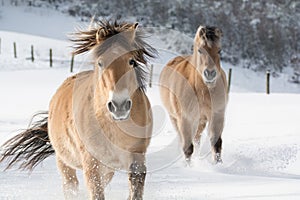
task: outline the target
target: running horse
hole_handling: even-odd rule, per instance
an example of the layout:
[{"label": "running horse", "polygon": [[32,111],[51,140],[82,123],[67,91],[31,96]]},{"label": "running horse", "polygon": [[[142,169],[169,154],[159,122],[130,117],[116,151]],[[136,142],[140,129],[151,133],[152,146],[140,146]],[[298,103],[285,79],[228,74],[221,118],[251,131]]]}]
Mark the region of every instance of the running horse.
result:
[{"label": "running horse", "polygon": [[128,23],[113,21],[99,21],[87,30],[80,30],[72,35],[71,39],[74,43],[74,55],[91,51],[94,65],[94,70],[81,72],[65,80],[54,95],[50,103],[48,114],[34,124],[28,129],[8,141],[2,146],[3,150],[1,161],[8,160],[8,168],[20,163],[20,168],[32,170],[35,166],[47,157],[55,153],[57,162],[57,166],[63,178],[63,188],[65,199],[72,199],[78,195],[78,180],[76,176],[76,169],[82,169],[90,200],[104,200],[104,188],[111,180],[116,170],[127,170],[130,190],[129,200],[142,200],[144,185],[146,175],[145,154],[151,138],[153,121],[151,107],[145,92],[145,85],[148,71],[147,62],[157,54],[156,50],[144,41],[144,33],[138,28],[138,23]]},{"label": "running horse", "polygon": [[208,133],[210,137],[210,141],[212,148],[212,154],[214,163],[222,162],[221,156],[222,142],[221,136],[223,131],[225,110],[227,103],[227,85],[226,76],[220,65],[221,42],[222,32],[219,28],[206,26],[207,27],[200,26],[198,29],[194,39],[193,54],[188,56],[179,56],[169,61],[162,71],[160,78],[160,92],[162,101],[168,112],[171,120],[176,130],[179,134],[181,139],[183,151],[187,160],[189,161],[194,150],[194,145],[199,146],[202,133],[208,122]]}]

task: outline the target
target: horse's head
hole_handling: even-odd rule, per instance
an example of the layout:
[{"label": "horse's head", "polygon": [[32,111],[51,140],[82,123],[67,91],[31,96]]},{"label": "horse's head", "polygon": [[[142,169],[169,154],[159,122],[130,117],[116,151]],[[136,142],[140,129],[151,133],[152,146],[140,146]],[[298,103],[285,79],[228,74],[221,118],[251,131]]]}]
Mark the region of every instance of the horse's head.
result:
[{"label": "horse's head", "polygon": [[132,99],[136,91],[144,92],[145,88],[145,83],[147,76],[147,62],[145,56],[153,57],[155,50],[142,40],[142,33],[137,30],[138,24],[121,23],[99,22],[96,27],[86,32],[80,32],[80,37],[74,40],[77,45],[74,53],[77,54],[92,49],[93,53],[95,66],[94,67],[95,78],[94,82],[95,86],[94,98],[102,108],[105,107],[114,120],[126,120],[130,115],[131,108],[138,102]]},{"label": "horse's head", "polygon": [[198,29],[194,39],[194,55],[196,60],[196,64],[197,70],[201,73],[204,83],[209,87],[214,87],[217,79],[220,74],[220,68],[221,68],[220,64],[221,42],[222,32],[219,28],[204,26],[206,27],[200,26]]}]

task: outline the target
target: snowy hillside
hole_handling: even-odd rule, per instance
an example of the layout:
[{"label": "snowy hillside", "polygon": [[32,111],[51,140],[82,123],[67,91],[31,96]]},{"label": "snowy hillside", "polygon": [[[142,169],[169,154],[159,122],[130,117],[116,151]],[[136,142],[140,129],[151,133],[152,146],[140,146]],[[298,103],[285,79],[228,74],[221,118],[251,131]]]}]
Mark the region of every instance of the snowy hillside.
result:
[{"label": "snowy hillside", "polygon": [[[177,135],[169,120],[160,100],[157,85],[158,76],[162,66],[178,53],[171,52],[164,44],[165,38],[154,36],[149,39],[155,47],[159,47],[160,58],[153,60],[154,66],[154,77],[153,88],[149,88],[147,94],[151,102],[154,114],[154,135],[147,154],[148,171],[145,187],[145,200],[152,200],[160,199],[167,200],[229,199],[282,200],[299,199],[300,173],[300,89],[298,85],[290,84],[284,75],[271,79],[271,95],[264,94],[265,88],[265,75],[256,73],[245,69],[234,67],[230,98],[226,116],[226,122],[223,138],[224,143],[223,164],[215,166],[210,164],[209,143],[205,132],[200,150],[194,154],[191,166],[186,166],[179,147]],[[19,130],[27,127],[30,118],[36,111],[47,110],[51,97],[65,78],[71,75],[69,71],[70,63],[70,43],[64,40],[64,34],[73,30],[73,23],[79,23],[74,19],[56,13],[52,22],[45,10],[35,8],[28,12],[24,9],[16,10],[12,9],[21,20],[11,19],[10,10],[1,11],[0,26],[1,49],[0,58],[0,144],[19,132]],[[30,200],[34,199],[49,200],[64,199],[61,187],[61,178],[56,168],[55,157],[47,159],[30,174],[15,170],[3,171],[4,165],[0,164],[0,200]],[[123,172],[117,172],[106,190],[107,199],[126,199],[128,192],[127,174]],[[75,72],[92,68],[87,55],[75,58]],[[87,199],[87,193],[81,171],[79,171],[80,191],[80,199]],[[49,48],[53,48],[53,68],[49,67]],[[30,45],[34,45],[35,61],[30,60]],[[13,42],[17,42],[17,58],[13,58]],[[41,28],[43,20],[47,20],[48,29]],[[223,63],[223,66],[227,72],[231,64]],[[22,20],[31,21],[29,29]],[[57,20],[64,26],[56,27]]]},{"label": "snowy hillside", "polygon": [[[224,34],[223,53],[223,59],[232,64],[257,70],[263,70],[270,69],[277,72],[284,72],[288,68],[299,72],[300,59],[299,48],[300,42],[299,38],[300,26],[300,1],[296,0],[281,1],[277,0],[270,0],[266,1],[256,0],[245,0],[241,1],[229,0],[225,1],[219,0],[166,0],[162,1],[138,0],[125,0],[121,1],[115,0],[86,0],[82,1],[74,0],[17,0],[3,1],[0,6],[12,5],[15,7],[26,6],[26,10],[30,10],[35,7],[42,8],[44,13],[56,19],[58,17],[50,14],[55,10],[66,15],[73,16],[82,21],[89,21],[92,16],[99,18],[118,18],[136,20],[148,27],[154,27],[158,29],[165,27],[184,33],[192,37],[199,25],[209,25],[217,26],[222,29]],[[46,8],[53,11],[45,11]],[[165,35],[172,35],[170,32]]]}]

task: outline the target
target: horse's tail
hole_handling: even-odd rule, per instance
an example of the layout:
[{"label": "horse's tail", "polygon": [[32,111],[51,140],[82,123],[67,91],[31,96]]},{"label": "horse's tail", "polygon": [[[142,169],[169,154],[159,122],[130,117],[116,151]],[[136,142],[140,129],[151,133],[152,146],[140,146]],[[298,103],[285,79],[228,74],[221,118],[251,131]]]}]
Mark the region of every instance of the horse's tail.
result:
[{"label": "horse's tail", "polygon": [[40,116],[43,118],[30,124],[29,128],[20,133],[7,141],[1,146],[0,155],[0,162],[7,160],[7,165],[5,169],[8,169],[15,165],[19,165],[19,169],[32,170],[41,162],[50,155],[54,154],[54,150],[50,142],[48,134],[48,113],[39,113],[34,116]]}]

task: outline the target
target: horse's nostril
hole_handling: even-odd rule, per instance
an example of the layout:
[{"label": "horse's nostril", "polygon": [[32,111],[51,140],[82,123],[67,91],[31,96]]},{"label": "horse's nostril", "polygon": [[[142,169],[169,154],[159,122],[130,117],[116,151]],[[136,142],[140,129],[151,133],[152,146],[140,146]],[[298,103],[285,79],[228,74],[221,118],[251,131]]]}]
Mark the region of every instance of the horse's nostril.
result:
[{"label": "horse's nostril", "polygon": [[212,69],[214,70],[211,70],[205,69],[203,73],[206,79],[208,80],[212,80],[216,77],[217,73],[216,70]]},{"label": "horse's nostril", "polygon": [[130,110],[132,106],[132,101],[130,99],[126,101],[125,108],[126,110]]},{"label": "horse's nostril", "polygon": [[209,77],[209,73],[210,74],[208,69],[205,69],[204,71],[204,75],[205,77]]},{"label": "horse's nostril", "polygon": [[109,111],[112,112],[116,111],[115,110],[115,106],[114,106],[112,101],[108,102],[107,106]]},{"label": "horse's nostril", "polygon": [[214,78],[215,78],[217,74],[216,70],[214,70],[211,72],[211,76]]},{"label": "horse's nostril", "polygon": [[112,113],[121,112],[127,111],[126,112],[130,110],[132,106],[132,102],[129,98],[128,100],[126,100],[122,103],[118,103],[113,101],[109,101],[107,104],[107,106],[108,110]]}]

